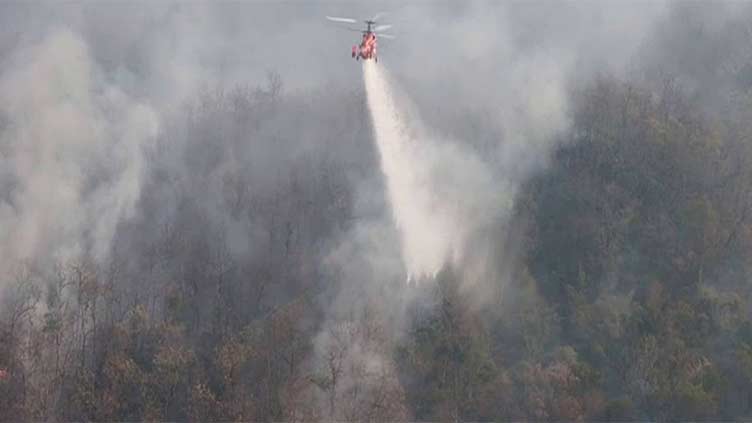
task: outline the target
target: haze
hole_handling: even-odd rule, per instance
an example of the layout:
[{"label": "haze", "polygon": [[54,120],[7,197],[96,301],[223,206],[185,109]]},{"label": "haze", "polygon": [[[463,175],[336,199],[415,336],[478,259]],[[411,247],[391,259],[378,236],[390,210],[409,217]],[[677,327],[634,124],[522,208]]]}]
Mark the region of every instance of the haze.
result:
[{"label": "haze", "polygon": [[[749,418],[752,393],[752,318],[750,314],[751,172],[752,5],[736,2],[303,2],[0,2],[0,421],[438,421],[729,420]],[[378,62],[352,60],[350,51],[361,35],[323,18],[328,15],[365,19],[381,12],[396,39],[379,39]]]}]

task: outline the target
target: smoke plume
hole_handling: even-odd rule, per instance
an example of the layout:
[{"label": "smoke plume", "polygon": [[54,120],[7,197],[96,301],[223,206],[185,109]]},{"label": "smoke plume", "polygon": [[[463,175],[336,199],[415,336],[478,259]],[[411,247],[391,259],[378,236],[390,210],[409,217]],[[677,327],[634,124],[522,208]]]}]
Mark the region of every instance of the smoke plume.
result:
[{"label": "smoke plume", "polygon": [[8,70],[0,75],[0,115],[8,124],[0,133],[0,175],[6,195],[0,195],[0,245],[7,247],[0,258],[0,270],[3,274],[20,261],[49,260],[71,260],[85,253],[98,261],[106,260],[118,223],[133,214],[140,192],[144,164],[142,151],[156,135],[158,126],[157,114],[147,105],[134,101],[116,86],[104,82],[97,66],[92,62],[86,43],[76,34],[68,30],[54,31],[35,44],[19,51],[9,62]]}]

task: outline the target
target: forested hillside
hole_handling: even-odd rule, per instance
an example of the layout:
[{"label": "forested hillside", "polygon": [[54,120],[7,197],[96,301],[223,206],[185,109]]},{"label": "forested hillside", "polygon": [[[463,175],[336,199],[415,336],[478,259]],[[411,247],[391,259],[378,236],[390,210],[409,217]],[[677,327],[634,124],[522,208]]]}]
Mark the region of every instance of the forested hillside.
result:
[{"label": "forested hillside", "polygon": [[[138,195],[117,220],[106,255],[97,254],[102,229],[93,223],[121,199],[100,195],[127,166],[120,151],[77,157],[75,202],[92,205],[84,223],[64,207],[39,200],[52,196],[69,202],[65,189],[33,191],[27,182],[85,148],[68,140],[80,130],[55,123],[49,131],[34,132],[50,120],[29,120],[26,101],[0,107],[0,183],[0,223],[18,225],[1,228],[0,292],[0,421],[507,421],[744,420],[752,417],[752,38],[749,8],[709,24],[700,7],[674,7],[639,47],[629,72],[590,70],[567,80],[567,128],[550,134],[555,149],[535,157],[536,166],[508,177],[518,183],[509,212],[483,234],[490,268],[477,283],[469,284],[463,262],[446,264],[437,275],[405,283],[364,91],[360,85],[331,83],[321,87],[288,88],[282,71],[237,84],[201,86],[164,114],[151,142],[143,142]],[[461,140],[490,163],[499,136],[497,117],[484,103],[462,109],[438,100],[446,92],[404,82],[427,122]],[[94,76],[85,101],[75,89],[56,95],[43,111],[50,114],[97,107],[118,111],[131,98],[102,88]],[[53,40],[25,55],[13,56],[0,43],[0,62],[31,72],[59,68],[44,53],[78,49]],[[80,242],[53,250],[37,246],[26,257],[9,249],[29,247],[16,234],[38,228],[52,245],[70,234],[55,232],[53,221],[76,222]],[[14,142],[52,136],[65,150],[44,149],[33,173],[14,172],[24,155]],[[0,68],[0,93],[12,97],[18,78]],[[104,138],[123,129],[103,117],[94,132]],[[11,216],[38,211],[29,204],[50,206],[31,221]],[[31,107],[40,107],[49,94],[29,93]],[[40,91],[57,91],[56,79],[47,77]],[[68,167],[38,184],[70,176]],[[55,70],[61,81],[75,76]],[[499,179],[499,190],[507,190],[508,181]],[[102,59],[92,49],[90,61]]]}]

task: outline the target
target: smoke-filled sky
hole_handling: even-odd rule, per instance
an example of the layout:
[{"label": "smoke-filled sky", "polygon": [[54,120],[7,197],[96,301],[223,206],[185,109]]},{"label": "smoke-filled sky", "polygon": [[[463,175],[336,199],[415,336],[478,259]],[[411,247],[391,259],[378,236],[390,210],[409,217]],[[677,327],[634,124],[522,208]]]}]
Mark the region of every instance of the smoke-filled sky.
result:
[{"label": "smoke-filled sky", "polygon": [[551,2],[401,2],[239,2],[53,2],[3,3],[2,52],[6,53],[22,44],[32,43],[60,28],[69,28],[85,41],[95,60],[120,83],[127,85],[153,81],[149,95],[175,95],[168,88],[187,88],[191,82],[246,81],[262,76],[266,69],[277,69],[291,86],[315,86],[325,81],[352,82],[359,80],[359,69],[347,60],[350,46],[359,37],[324,20],[324,14],[367,18],[383,10],[389,13],[382,19],[395,23],[393,30],[399,39],[382,41],[383,57],[394,71],[431,80],[456,75],[452,72],[478,70],[477,66],[496,70],[521,58],[542,55],[558,59],[566,56],[592,63],[622,64],[649,31],[656,17],[665,12],[665,5],[657,2],[634,2],[603,5],[598,2],[557,3]]},{"label": "smoke-filled sky", "polygon": [[[64,260],[84,253],[105,261],[120,223],[137,216],[148,164],[146,155],[187,101],[206,88],[262,84],[269,70],[279,73],[286,93],[300,93],[333,90],[331,102],[344,103],[343,92],[362,93],[361,67],[350,59],[350,48],[359,36],[323,19],[325,15],[365,18],[384,11],[397,39],[380,42],[380,66],[387,68],[406,97],[405,108],[413,107],[430,129],[459,144],[471,144],[502,186],[513,186],[544,166],[548,155],[559,141],[557,135],[568,127],[568,100],[571,87],[582,78],[601,72],[627,74],[645,61],[658,61],[666,46],[650,46],[658,30],[669,31],[664,23],[683,19],[673,4],[660,2],[446,2],[442,1],[396,2],[2,2],[0,8],[0,239],[2,272],[6,272],[19,260],[55,258]],[[741,4],[685,5],[712,15],[710,30],[720,30],[728,18],[748,9]],[[277,147],[254,146],[258,175],[284,171],[284,163],[273,160]],[[444,117],[483,109],[481,128],[474,133],[455,126]],[[312,141],[302,147],[309,154],[332,147]],[[478,147],[480,138],[489,139],[490,146]]]}]

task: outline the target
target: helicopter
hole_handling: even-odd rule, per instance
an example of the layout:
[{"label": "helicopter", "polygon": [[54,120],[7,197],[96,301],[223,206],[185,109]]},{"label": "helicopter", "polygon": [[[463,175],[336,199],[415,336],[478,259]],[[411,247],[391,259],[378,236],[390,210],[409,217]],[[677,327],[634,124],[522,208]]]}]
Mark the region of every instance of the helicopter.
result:
[{"label": "helicopter", "polygon": [[[362,39],[359,45],[353,45],[351,52],[351,57],[357,60],[363,59],[364,60],[372,59],[378,63],[377,46],[377,35],[379,38],[392,39],[397,38],[393,35],[380,32],[393,27],[389,24],[382,24],[378,25],[378,19],[385,14],[381,13],[370,19],[362,20],[366,25],[366,29],[360,29],[349,27],[344,29],[362,33]],[[356,19],[339,17],[326,16],[327,20],[340,23],[349,23],[351,24],[359,22]]]}]

